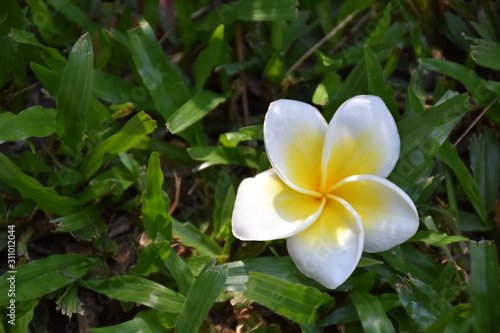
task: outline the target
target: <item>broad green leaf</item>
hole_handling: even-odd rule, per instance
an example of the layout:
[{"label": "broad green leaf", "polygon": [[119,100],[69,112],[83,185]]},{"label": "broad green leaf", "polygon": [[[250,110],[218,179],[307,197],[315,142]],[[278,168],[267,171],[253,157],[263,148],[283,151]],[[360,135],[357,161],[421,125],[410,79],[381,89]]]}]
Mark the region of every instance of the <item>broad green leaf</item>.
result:
[{"label": "broad green leaf", "polygon": [[[479,78],[478,74],[474,71],[460,64],[438,59],[421,59],[420,64],[425,68],[437,71],[463,83],[467,89],[480,104],[484,107],[488,106],[497,96],[493,91],[494,89],[485,81]],[[500,105],[498,102],[493,104],[487,114],[498,123],[500,120]]]},{"label": "broad green leaf", "polygon": [[251,272],[243,295],[248,298],[267,307],[292,320],[300,324],[313,324],[317,317],[317,311],[322,306],[326,306],[333,305],[333,299],[327,294],[321,292],[314,288],[288,282],[284,280],[260,273],[255,272]]},{"label": "broad green leaf", "polygon": [[170,240],[172,233],[172,220],[168,213],[168,197],[164,194],[162,189],[164,178],[162,170],[161,171],[160,161],[156,152],[155,152],[150,155],[146,176],[146,188],[142,196],[142,211],[144,227],[150,239],[156,240],[159,233],[165,240]]},{"label": "broad green leaf", "polygon": [[452,169],[459,182],[467,196],[470,200],[474,208],[480,217],[486,222],[487,215],[478,185],[463,162],[460,158],[456,149],[451,143],[447,141],[442,146],[438,153],[437,157],[450,168]]},{"label": "broad green leaf", "polygon": [[177,316],[176,314],[167,313],[153,309],[149,309],[138,313],[133,319],[116,325],[98,328],[89,328],[88,331],[94,333],[114,333],[118,332],[123,333],[135,333],[139,332],[144,333],[155,333],[167,331],[168,329],[173,327]]},{"label": "broad green leaf", "polygon": [[499,165],[500,159],[500,155],[498,147],[498,138],[494,131],[486,128],[480,136],[472,135],[469,142],[469,147],[471,163],[473,175],[477,183],[485,206],[486,212],[491,212],[494,208],[500,177],[500,169],[492,166]]},{"label": "broad green leaf", "polygon": [[428,230],[430,231],[418,231],[408,242],[419,242],[417,241],[423,242],[428,245],[436,246],[438,247],[446,245],[455,242],[466,241],[470,240],[468,238],[460,236],[449,236],[443,233],[439,233],[434,231]]},{"label": "broad green leaf", "polygon": [[79,169],[80,173],[82,173],[85,180],[91,178],[105,162],[123,152],[126,151],[134,146],[142,140],[156,128],[156,122],[148,115],[141,111],[135,115],[116,133],[106,139],[93,148],[93,149],[84,159]]},{"label": "broad green leaf", "polygon": [[21,112],[17,115],[7,112],[0,113],[0,143],[7,141],[20,141],[30,137],[45,137],[55,132],[56,123],[55,122],[55,118],[56,114],[55,109],[46,109],[41,106],[35,106]]},{"label": "broad green leaf", "polygon": [[134,66],[141,79],[142,83],[149,93],[155,106],[156,111],[166,120],[180,107],[190,99],[191,95],[190,88],[186,83],[172,63],[170,63],[160,46],[149,24],[144,20],[140,20],[139,26],[127,32],[128,42]]},{"label": "broad green leaf", "polygon": [[224,25],[220,24],[214,31],[211,38],[208,43],[208,45],[200,54],[196,59],[193,66],[195,79],[195,90],[200,91],[204,87],[207,80],[215,67],[223,63],[223,58],[226,54],[224,49],[225,45],[224,40]]},{"label": "broad green leaf", "polygon": [[205,266],[190,288],[176,323],[175,332],[183,333],[186,332],[197,332],[214,303],[223,289],[227,276],[227,265],[215,267],[215,260],[210,260]]},{"label": "broad green leaf", "polygon": [[193,124],[226,100],[226,96],[221,96],[210,91],[202,90],[196,94],[176,111],[168,120],[166,125],[168,130],[173,133],[179,133]]},{"label": "broad green leaf", "polygon": [[82,138],[86,123],[85,121],[90,99],[93,77],[93,50],[89,34],[83,34],[73,47],[65,66],[57,99],[56,128],[59,138],[71,149],[70,153],[73,155],[78,154],[83,147]]},{"label": "broad green leaf", "polygon": [[317,288],[325,288],[316,282],[304,276],[297,268],[290,257],[262,257],[258,258],[248,259],[241,261],[235,261],[228,263],[228,278],[226,282],[226,289],[232,291],[245,291],[245,285],[248,281],[251,272],[258,272],[295,284],[300,284],[310,286]]},{"label": "broad green leaf", "polygon": [[348,295],[355,305],[360,319],[365,333],[389,332],[395,332],[394,328],[386,314],[381,304],[375,296],[366,292],[356,292]]},{"label": "broad green leaf", "polygon": [[49,187],[42,186],[37,180],[25,174],[13,163],[4,155],[0,153],[0,167],[2,171],[0,174],[0,181],[11,187],[16,189],[22,197],[32,199],[43,209],[59,216],[63,216],[73,214],[79,210],[77,203],[73,198],[60,196],[56,191]]},{"label": "broad green leaf", "polygon": [[293,20],[297,17],[297,12],[296,6],[298,4],[296,0],[278,0],[274,1],[260,0],[240,0],[223,5],[215,10],[219,20],[226,24],[236,20],[251,21],[270,21]]},{"label": "broad green leaf", "polygon": [[135,276],[126,275],[112,277],[104,280],[96,280],[80,281],[81,286],[103,294],[111,298],[126,302],[133,302],[145,305],[163,312],[172,313],[179,313],[184,303],[185,297],[178,293],[150,280]]},{"label": "broad green leaf", "polygon": [[498,314],[500,295],[500,273],[497,249],[493,241],[470,242],[471,258],[471,299],[473,333],[484,332],[493,332],[500,327],[500,317]]},{"label": "broad green leaf", "polygon": [[[25,264],[15,269],[16,273],[7,273],[1,277],[0,284],[0,289],[6,291],[9,287],[11,276],[15,279],[16,290],[15,295],[16,301],[27,300],[33,299],[47,294],[63,287],[78,279],[86,274],[98,264],[99,260],[95,258],[88,258],[75,254],[66,254],[64,255],[54,255]],[[9,303],[9,298],[6,292],[0,295],[0,305],[5,305]]]},{"label": "broad green leaf", "polygon": [[174,220],[172,225],[173,229],[172,233],[177,236],[181,237],[181,243],[188,246],[195,248],[201,255],[208,255],[215,256],[221,254],[221,250],[219,246],[209,237],[203,233],[197,228],[190,223],[186,223],[182,224],[179,222]]}]

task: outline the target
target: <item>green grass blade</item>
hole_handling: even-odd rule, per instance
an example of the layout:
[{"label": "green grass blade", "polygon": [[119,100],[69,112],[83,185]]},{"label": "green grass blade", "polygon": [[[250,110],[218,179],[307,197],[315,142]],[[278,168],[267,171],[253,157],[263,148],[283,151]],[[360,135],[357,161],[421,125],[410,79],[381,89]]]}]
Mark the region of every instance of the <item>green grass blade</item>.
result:
[{"label": "green grass blade", "polygon": [[259,258],[248,259],[241,261],[235,261],[228,263],[228,278],[226,282],[226,289],[232,291],[245,291],[245,285],[248,281],[251,272],[257,272],[261,273],[296,284],[301,284],[318,288],[322,288],[321,285],[306,277],[301,273],[299,271],[293,262],[290,257],[263,257]]},{"label": "green grass blade", "polygon": [[45,137],[55,132],[56,125],[55,120],[56,113],[55,109],[47,109],[40,106],[35,106],[21,112],[16,115],[9,112],[0,113],[0,143],[7,141],[19,141],[31,137]]},{"label": "green grass blade", "polygon": [[363,94],[367,94],[368,92],[367,74],[366,61],[360,61],[354,68],[350,73],[346,80],[343,82],[329,101],[324,110],[323,114],[326,120],[329,121],[340,106],[344,102],[348,99],[357,95]]},{"label": "green grass blade", "polygon": [[[438,59],[421,59],[420,64],[425,68],[437,71],[463,83],[467,89],[479,103],[485,107],[491,103],[496,98],[496,94],[490,90],[491,88],[487,81],[481,79],[475,71],[463,65],[449,61]],[[495,103],[486,114],[492,117],[496,122],[500,121],[500,104]]]},{"label": "green grass blade", "polygon": [[203,322],[206,316],[223,289],[227,276],[227,266],[217,267],[220,269],[214,269],[215,260],[212,260],[205,265],[198,277],[197,277],[188,293],[182,309],[176,322],[175,332],[184,333],[196,333]]},{"label": "green grass blade", "polygon": [[383,76],[382,68],[379,61],[369,46],[365,44],[364,51],[364,59],[366,63],[368,90],[370,94],[378,96],[382,98],[388,108],[395,119],[395,120],[399,120],[399,114],[397,108],[396,101],[392,90],[386,83]]},{"label": "green grass blade", "polygon": [[86,180],[92,177],[106,161],[133,147],[142,140],[156,128],[156,122],[147,114],[141,111],[132,117],[120,130],[97,145],[84,159],[79,170]]},{"label": "green grass blade", "polygon": [[419,242],[417,241],[423,242],[428,245],[439,247],[444,246],[453,242],[468,241],[469,239],[465,237],[459,236],[449,236],[443,233],[439,233],[435,231],[430,230],[426,231],[419,231],[407,242]]},{"label": "green grass blade", "polygon": [[84,31],[87,31],[93,34],[99,30],[99,26],[90,20],[86,14],[78,7],[74,3],[63,0],[47,0],[55,9],[69,20],[75,23],[84,29]]},{"label": "green grass blade", "polygon": [[103,294],[111,298],[126,302],[133,302],[145,305],[163,312],[172,313],[179,313],[186,297],[157,283],[147,279],[135,276],[125,275],[112,277],[104,280],[98,280],[80,281],[81,286]]},{"label": "green grass blade", "polygon": [[73,198],[60,196],[56,191],[49,187],[44,187],[35,179],[25,174],[13,163],[4,155],[0,152],[0,168],[3,172],[0,172],[0,181],[11,187],[16,189],[22,197],[32,199],[43,209],[59,216],[63,216],[73,214],[79,210],[77,203]]},{"label": "green grass blade", "polygon": [[431,326],[440,318],[446,315],[454,315],[456,312],[452,305],[446,300],[445,300],[428,285],[421,281],[410,278],[411,279],[404,280],[404,283],[396,285],[396,287],[400,300],[409,316],[422,328],[425,329]]},{"label": "green grass blade", "polygon": [[497,249],[494,242],[490,241],[470,242],[471,254],[471,298],[473,332],[477,333],[482,332],[493,332],[497,330],[500,325],[499,306],[500,308],[500,271],[498,261]]},{"label": "green grass blade", "polygon": [[360,319],[363,326],[364,332],[369,333],[388,332],[386,333],[395,332],[391,322],[385,313],[382,305],[376,297],[371,294],[364,292],[360,293],[353,293],[349,296],[355,305]]},{"label": "green grass blade", "polygon": [[146,188],[142,196],[142,211],[144,227],[150,239],[156,240],[160,233],[165,240],[170,240],[172,235],[172,220],[168,213],[168,205],[169,207],[168,197],[164,194],[162,189],[164,178],[160,165],[160,161],[157,153],[155,152],[150,155],[146,177],[147,181]]},{"label": "green grass blade", "polygon": [[437,155],[437,157],[451,169],[452,169],[467,196],[471,202],[474,208],[483,221],[486,223],[487,215],[478,185],[463,162],[460,158],[456,149],[451,143],[447,141],[442,146]]},{"label": "green grass blade", "polygon": [[494,131],[487,129],[478,137],[473,135],[469,142],[469,147],[472,170],[473,170],[473,175],[479,187],[480,192],[483,199],[485,208],[488,213],[494,209],[495,201],[497,194],[498,186],[500,179],[500,169],[492,166],[499,165],[500,159],[500,153],[498,147],[498,138]]},{"label": "green grass blade", "polygon": [[226,24],[235,20],[258,21],[271,21],[294,20],[297,15],[297,0],[278,0],[274,1],[260,0],[240,0],[232,3],[223,5],[216,10],[218,18],[225,24]]},{"label": "green grass blade", "polygon": [[305,286],[300,284],[294,284],[280,279],[256,272],[251,272],[243,295],[248,298],[267,307],[300,324],[313,324],[316,319],[318,308],[324,305],[333,304],[333,299],[327,294],[325,294],[314,288]]},{"label": "green grass blade", "polygon": [[217,65],[222,64],[224,53],[223,54],[225,44],[224,43],[224,25],[219,25],[213,33],[208,45],[200,54],[196,59],[194,63],[195,89],[196,91],[200,91],[204,87],[206,82],[213,70]]},{"label": "green grass blade", "polygon": [[60,139],[71,148],[71,154],[79,153],[83,147],[82,138],[86,123],[85,121],[90,99],[93,77],[93,50],[89,34],[84,34],[80,38],[74,45],[67,62],[62,76],[60,88],[57,98],[56,131]]},{"label": "green grass blade", "polygon": [[166,126],[169,131],[175,134],[180,132],[187,128],[199,120],[226,100],[226,96],[221,96],[210,91],[202,90],[196,94],[176,111],[168,120]]},{"label": "green grass blade", "polygon": [[179,292],[183,295],[186,295],[193,284],[194,280],[194,277],[191,271],[184,261],[181,259],[173,249],[171,249],[165,262],[165,265],[168,269],[176,281],[179,288]]},{"label": "green grass blade", "polygon": [[127,32],[131,55],[135,68],[152,99],[158,113],[166,120],[181,106],[188,101],[191,96],[190,88],[173,65],[169,62],[157,41],[153,31],[147,22],[142,19],[138,27]]},{"label": "green grass blade", "polygon": [[[2,276],[0,280],[0,290],[7,291],[9,288],[9,282],[8,277],[15,276],[15,283],[16,287],[15,296],[16,301],[27,300],[33,299],[47,294],[63,287],[82,277],[98,264],[99,260],[94,258],[88,258],[75,254],[66,254],[64,255],[55,255],[28,263],[16,268],[17,273],[8,273]],[[0,295],[0,305],[6,305],[9,301],[8,293],[5,292]]]},{"label": "green grass blade", "polygon": [[222,251],[218,245],[209,237],[203,233],[197,228],[190,223],[186,223],[182,224],[180,222],[173,220],[173,234],[181,237],[181,241],[184,245],[193,247],[202,255],[208,255],[215,256],[220,255]]},{"label": "green grass blade", "polygon": [[440,104],[424,112],[405,118],[398,123],[398,128],[401,138],[401,149],[400,158],[389,178],[392,181],[402,188],[403,188],[415,201],[423,190],[422,185],[417,181],[422,178],[426,179],[427,175],[434,164],[434,158],[440,147],[445,141],[453,129],[470,107],[468,94],[462,94],[451,98]]},{"label": "green grass blade", "polygon": [[477,64],[496,70],[500,70],[500,65],[498,61],[500,57],[500,44],[485,40],[472,38],[471,55]]},{"label": "green grass blade", "polygon": [[94,333],[114,333],[118,332],[123,333],[153,333],[164,332],[173,327],[176,319],[177,315],[158,311],[154,309],[142,311],[132,319],[116,325],[98,328],[89,328],[88,331]]}]

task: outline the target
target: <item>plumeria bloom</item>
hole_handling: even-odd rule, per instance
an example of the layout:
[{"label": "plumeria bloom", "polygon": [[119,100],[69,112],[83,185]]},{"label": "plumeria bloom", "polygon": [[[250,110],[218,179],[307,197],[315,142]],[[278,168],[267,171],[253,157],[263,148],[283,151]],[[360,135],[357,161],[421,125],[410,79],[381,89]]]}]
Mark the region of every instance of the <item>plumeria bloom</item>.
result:
[{"label": "plumeria bloom", "polygon": [[263,241],[287,238],[288,253],[302,273],[329,288],[336,288],[350,276],[359,262],[362,252],[378,252],[387,250],[408,240],[418,229],[418,215],[415,205],[405,192],[385,178],[391,173],[399,157],[400,140],[395,121],[380,97],[364,95],[351,98],[342,105],[328,124],[317,109],[305,103],[289,100],[277,100],[270,105],[264,124],[265,146],[272,168],[242,182],[238,190],[232,221],[233,233],[238,239]]}]

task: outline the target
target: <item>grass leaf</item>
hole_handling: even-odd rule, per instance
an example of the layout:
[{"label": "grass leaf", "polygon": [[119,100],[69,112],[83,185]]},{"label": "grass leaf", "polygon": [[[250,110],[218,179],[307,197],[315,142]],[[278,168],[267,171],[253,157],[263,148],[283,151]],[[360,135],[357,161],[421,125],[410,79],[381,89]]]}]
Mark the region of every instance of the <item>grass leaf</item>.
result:
[{"label": "grass leaf", "polygon": [[205,266],[191,287],[187,295],[182,309],[176,322],[175,331],[180,333],[197,332],[209,311],[223,289],[227,276],[227,266],[219,266],[215,268],[215,260],[210,260]]},{"label": "grass leaf", "polygon": [[60,89],[57,96],[56,130],[59,138],[71,148],[71,154],[78,154],[83,147],[82,136],[85,129],[85,119],[89,104],[93,78],[93,50],[89,34],[83,34],[73,47],[65,67],[61,81]]},{"label": "grass leaf", "polygon": [[24,198],[29,198],[33,200],[43,209],[59,216],[63,216],[73,214],[79,210],[77,203],[73,198],[61,196],[52,188],[43,186],[35,179],[25,174],[12,162],[4,155],[0,152],[0,168],[3,170],[0,173],[0,181],[11,187],[16,189]]},{"label": "grass leaf", "polygon": [[55,120],[56,113],[55,109],[47,109],[40,106],[35,106],[21,112],[17,115],[7,112],[0,113],[0,143],[7,141],[20,141],[30,137],[45,137],[55,132],[56,125]]},{"label": "grass leaf", "polygon": [[126,275],[112,277],[104,280],[96,280],[80,281],[81,286],[103,294],[111,298],[126,302],[133,302],[145,305],[163,312],[172,313],[179,313],[185,300],[184,296],[157,283],[147,279],[135,276]]},{"label": "grass leaf", "polygon": [[471,256],[471,275],[472,279],[471,286],[471,298],[472,318],[473,332],[477,333],[482,332],[494,332],[500,325],[500,317],[498,314],[500,295],[500,271],[498,261],[497,249],[494,242],[490,241],[470,242]]},{"label": "grass leaf", "polygon": [[[73,282],[86,274],[100,262],[95,258],[88,258],[75,254],[66,254],[64,255],[54,255],[28,263],[16,268],[17,273],[8,273],[2,276],[0,282],[0,289],[5,291],[9,289],[9,277],[14,276],[16,288],[15,295],[16,301],[27,300],[33,299],[47,294],[63,287]],[[0,305],[6,305],[9,301],[8,293],[5,292],[0,295]]]},{"label": "grass leaf", "polygon": [[300,324],[314,324],[317,314],[318,308],[324,305],[333,305],[333,299],[327,294],[322,293],[317,289],[299,284],[295,284],[264,274],[255,272],[251,272],[243,295],[248,298],[261,304]]},{"label": "grass leaf", "polygon": [[146,188],[142,196],[142,205],[143,221],[145,229],[150,239],[156,240],[160,233],[165,240],[170,240],[172,235],[172,220],[168,213],[168,197],[164,194],[162,189],[164,178],[160,165],[160,161],[157,153],[155,152],[150,155],[146,176]]}]

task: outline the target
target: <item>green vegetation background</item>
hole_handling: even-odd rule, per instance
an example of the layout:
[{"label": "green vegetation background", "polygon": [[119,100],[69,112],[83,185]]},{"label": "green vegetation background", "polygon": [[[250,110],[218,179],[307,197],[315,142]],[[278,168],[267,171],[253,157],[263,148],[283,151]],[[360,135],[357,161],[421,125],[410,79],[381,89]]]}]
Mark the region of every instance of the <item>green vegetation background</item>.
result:
[{"label": "green vegetation background", "polygon": [[[500,68],[500,13],[494,1],[365,0],[359,1],[299,0],[238,0],[234,1],[132,0],[113,1],[59,0],[1,0],[0,7],[0,241],[2,275],[0,279],[0,332],[171,332],[495,332],[500,326],[500,277],[496,244],[500,243],[498,189],[499,182]],[[262,120],[270,101],[286,97],[317,105],[328,120],[343,101],[361,93],[381,96],[397,121],[402,141],[401,159],[389,179],[405,190],[417,204],[421,220],[419,232],[407,243],[380,254],[365,254],[353,275],[336,290],[327,290],[299,273],[287,255],[284,241],[240,242],[230,234],[230,218],[239,181],[269,167],[262,143]],[[11,322],[10,300],[15,299],[15,326]],[[7,260],[15,238],[15,265]],[[15,296],[9,296],[10,279],[15,274]]]}]

